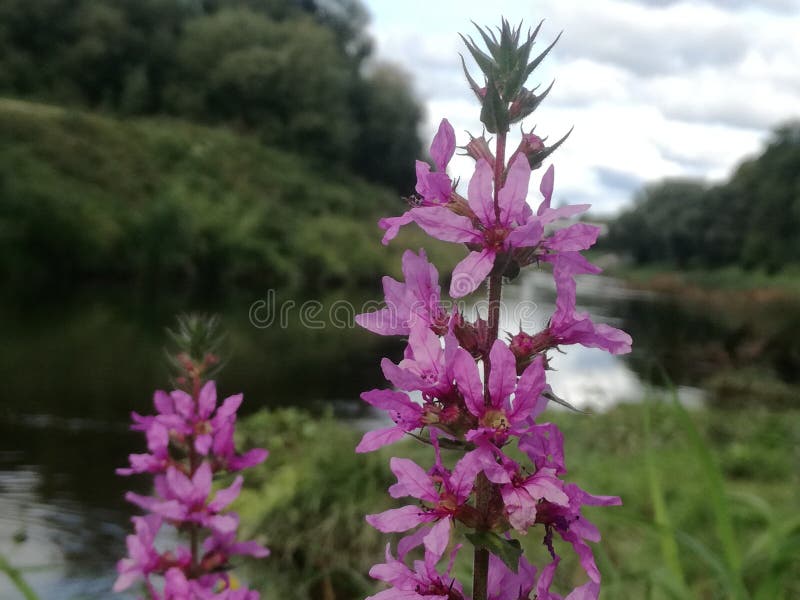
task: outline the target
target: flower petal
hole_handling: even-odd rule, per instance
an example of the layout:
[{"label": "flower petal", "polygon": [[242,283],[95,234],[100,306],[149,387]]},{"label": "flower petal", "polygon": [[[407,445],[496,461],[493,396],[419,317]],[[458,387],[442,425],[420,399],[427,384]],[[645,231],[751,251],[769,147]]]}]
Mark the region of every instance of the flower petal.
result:
[{"label": "flower petal", "polygon": [[500,210],[500,221],[504,226],[516,221],[521,221],[527,205],[526,201],[531,171],[530,165],[526,156],[520,152],[512,162],[508,169],[504,185],[498,195],[498,202]]},{"label": "flower petal", "polygon": [[390,487],[389,491],[392,498],[397,498],[408,496],[433,502],[438,501],[439,495],[429,474],[413,461],[409,459],[393,457],[390,461],[390,468],[397,478],[398,482]]},{"label": "flower petal", "polygon": [[447,119],[442,119],[437,132],[433,139],[430,149],[430,154],[439,171],[445,171],[448,164],[454,154],[455,146],[455,134],[452,126]]},{"label": "flower petal", "polygon": [[453,369],[457,385],[463,396],[467,407],[473,415],[479,417],[483,415],[485,411],[483,388],[478,372],[476,363],[470,354],[462,348],[457,348],[454,358]]},{"label": "flower petal", "polygon": [[401,227],[412,222],[413,218],[410,211],[407,211],[398,217],[386,217],[379,220],[377,224],[386,231],[382,239],[382,244],[386,245],[397,236]]},{"label": "flower petal", "polygon": [[396,509],[391,509],[377,514],[367,515],[366,520],[373,527],[384,533],[403,532],[413,528],[420,524],[437,519],[435,515],[426,512],[418,506],[409,505]]},{"label": "flower petal", "polygon": [[488,226],[496,223],[497,220],[494,209],[493,196],[493,173],[492,168],[485,159],[478,159],[474,173],[469,183],[468,190],[468,198],[469,206],[483,224]]},{"label": "flower petal", "polygon": [[489,274],[493,268],[496,255],[495,251],[488,249],[484,249],[480,252],[472,251],[461,261],[456,266],[452,274],[450,289],[450,295],[454,298],[460,298],[474,291],[479,287]]},{"label": "flower petal", "polygon": [[476,242],[480,240],[480,236],[473,226],[469,218],[454,213],[447,208],[440,206],[430,206],[428,207],[416,207],[410,211],[413,219],[426,233],[440,240],[457,243]]},{"label": "flower petal", "polygon": [[361,440],[355,449],[356,453],[363,453],[373,451],[395,442],[402,438],[405,434],[404,430],[398,426],[393,426],[388,428],[372,431],[365,433]]},{"label": "flower petal", "polygon": [[498,339],[494,343],[490,351],[489,358],[491,366],[488,384],[490,395],[492,405],[496,408],[500,408],[505,400],[513,393],[516,382],[516,360],[513,354],[509,348],[503,341]]}]

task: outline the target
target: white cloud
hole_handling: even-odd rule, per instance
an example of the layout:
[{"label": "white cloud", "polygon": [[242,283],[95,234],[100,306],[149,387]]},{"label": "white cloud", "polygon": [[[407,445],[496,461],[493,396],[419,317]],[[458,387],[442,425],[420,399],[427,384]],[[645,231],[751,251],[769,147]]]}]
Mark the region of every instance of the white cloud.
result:
[{"label": "white cloud", "polygon": [[[487,3],[476,0],[392,3],[375,0],[366,2],[375,15],[373,30],[380,56],[402,63],[415,77],[415,90],[428,109],[424,135],[429,140],[442,116],[452,121],[461,144],[466,141],[465,129],[479,135],[478,107],[464,80],[457,54],[464,51],[457,33],[475,30],[469,20],[495,26],[500,16],[533,25],[546,18],[537,47],[541,49],[563,28],[565,35],[529,83],[557,81],[552,93],[525,126],[537,125],[537,133],[556,139],[574,125],[574,134],[554,156],[557,166],[556,201],[592,201],[597,212],[615,212],[628,202],[635,184],[672,175],[723,179],[744,156],[757,152],[772,126],[800,114],[800,35],[800,0],[631,1],[613,0],[542,0],[534,4],[503,0]],[[451,170],[465,184],[471,174],[471,160],[458,157]]]}]

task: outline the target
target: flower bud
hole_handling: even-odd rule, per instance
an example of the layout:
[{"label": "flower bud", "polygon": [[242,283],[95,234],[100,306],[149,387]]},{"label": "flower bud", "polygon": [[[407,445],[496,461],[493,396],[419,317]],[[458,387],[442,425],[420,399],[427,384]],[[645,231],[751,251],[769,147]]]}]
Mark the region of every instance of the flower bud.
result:
[{"label": "flower bud", "polygon": [[490,165],[494,165],[495,161],[495,157],[490,148],[488,142],[483,135],[481,137],[477,138],[470,135],[470,140],[463,148],[468,156],[472,157],[476,161],[482,158],[487,161]]},{"label": "flower bud", "polygon": [[453,331],[460,345],[471,354],[474,358],[480,358],[488,355],[491,345],[488,322],[480,317],[473,323],[465,321],[459,313],[455,313],[453,317]]},{"label": "flower bud", "polygon": [[516,359],[517,373],[521,375],[525,368],[530,365],[534,358],[539,354],[551,347],[552,341],[549,331],[546,329],[534,335],[521,331],[510,338],[509,347]]}]

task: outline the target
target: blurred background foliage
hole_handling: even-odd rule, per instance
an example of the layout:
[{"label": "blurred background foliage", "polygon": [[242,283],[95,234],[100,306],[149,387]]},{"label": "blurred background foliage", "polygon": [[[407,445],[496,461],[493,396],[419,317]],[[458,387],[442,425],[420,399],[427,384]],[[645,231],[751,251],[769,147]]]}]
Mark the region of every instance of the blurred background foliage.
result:
[{"label": "blurred background foliage", "polygon": [[0,4],[0,94],[11,98],[0,100],[0,275],[19,284],[116,280],[152,286],[192,283],[203,291],[256,283],[308,288],[372,281],[397,255],[384,253],[377,244],[376,217],[403,209],[399,196],[414,189],[414,160],[421,152],[418,130],[423,110],[411,91],[409,77],[393,65],[373,61],[365,9],[355,0],[115,0],[11,0]]},{"label": "blurred background foliage", "polygon": [[759,155],[744,160],[727,180],[717,184],[691,180],[666,180],[648,185],[635,196],[633,207],[619,216],[610,226],[609,234],[602,244],[631,258],[636,265],[653,264],[682,268],[715,268],[737,265],[749,270],[764,270],[769,274],[800,265],[800,122],[790,122],[774,130],[764,149]]}]

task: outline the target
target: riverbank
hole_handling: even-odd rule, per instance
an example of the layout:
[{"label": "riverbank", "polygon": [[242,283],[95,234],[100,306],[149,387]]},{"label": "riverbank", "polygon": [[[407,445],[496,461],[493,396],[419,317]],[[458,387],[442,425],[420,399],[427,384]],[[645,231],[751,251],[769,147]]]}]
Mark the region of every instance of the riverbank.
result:
[{"label": "riverbank", "polygon": [[749,299],[757,301],[768,301],[776,299],[791,298],[800,301],[800,267],[786,269],[774,274],[769,274],[763,271],[748,270],[735,266],[713,269],[688,269],[680,270],[673,267],[655,265],[651,266],[617,266],[607,269],[606,274],[616,277],[637,288],[665,293],[688,294],[690,299],[707,299],[715,294],[722,295],[733,293],[741,294],[745,293]]},{"label": "riverbank", "polygon": [[[733,267],[714,270],[691,269],[682,271],[654,266],[650,267],[614,267],[609,273],[631,288],[656,294],[665,302],[671,303],[688,319],[698,318],[704,325],[696,332],[686,331],[673,340],[671,346],[659,348],[660,339],[653,342],[651,353],[662,358],[660,366],[671,366],[675,372],[693,372],[694,384],[706,390],[708,401],[718,407],[739,408],[755,404],[775,408],[800,408],[800,270],[787,269],[775,275]],[[645,343],[652,334],[647,328],[634,333],[634,339]],[[678,323],[672,322],[653,327],[679,327]]]}]

